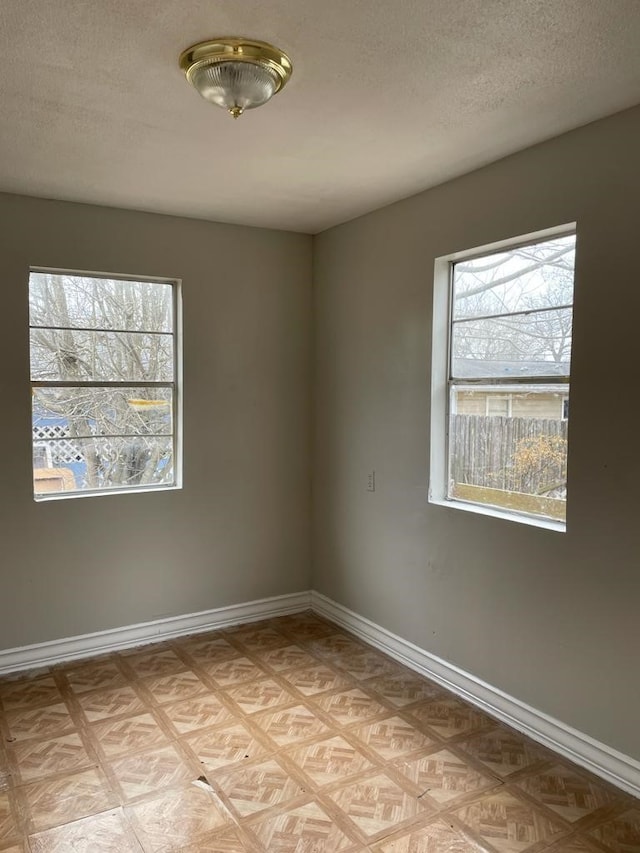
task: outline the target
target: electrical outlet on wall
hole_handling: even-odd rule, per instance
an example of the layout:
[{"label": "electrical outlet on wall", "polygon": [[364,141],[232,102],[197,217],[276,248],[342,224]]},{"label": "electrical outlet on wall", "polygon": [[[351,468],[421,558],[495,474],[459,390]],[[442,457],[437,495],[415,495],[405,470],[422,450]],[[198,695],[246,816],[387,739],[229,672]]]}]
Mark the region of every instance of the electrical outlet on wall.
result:
[{"label": "electrical outlet on wall", "polygon": [[367,482],[367,491],[371,492],[375,492],[375,470],[373,470],[368,473]]}]

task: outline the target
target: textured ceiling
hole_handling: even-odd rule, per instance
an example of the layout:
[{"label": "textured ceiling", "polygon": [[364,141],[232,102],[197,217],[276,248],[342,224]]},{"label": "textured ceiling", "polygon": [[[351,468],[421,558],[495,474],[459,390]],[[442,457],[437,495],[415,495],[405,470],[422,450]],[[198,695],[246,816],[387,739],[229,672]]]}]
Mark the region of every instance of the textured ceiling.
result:
[{"label": "textured ceiling", "polygon": [[[0,5],[0,190],[313,233],[436,184],[535,143],[640,102],[640,0],[92,0],[4,0]],[[273,42],[292,56],[295,74],[285,90],[265,106],[235,121],[200,98],[186,83],[176,63],[180,51],[196,41],[220,35],[241,35]]]}]

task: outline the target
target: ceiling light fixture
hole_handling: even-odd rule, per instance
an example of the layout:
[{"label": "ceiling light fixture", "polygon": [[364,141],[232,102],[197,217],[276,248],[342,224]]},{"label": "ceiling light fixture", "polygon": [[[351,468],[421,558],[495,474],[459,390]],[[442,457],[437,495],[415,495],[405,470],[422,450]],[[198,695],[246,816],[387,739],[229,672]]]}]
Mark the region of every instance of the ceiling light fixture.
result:
[{"label": "ceiling light fixture", "polygon": [[264,42],[235,37],[225,37],[199,43],[188,48],[180,56],[179,63],[188,80],[205,99],[226,109],[236,119],[246,110],[255,108],[263,104],[284,87],[292,72],[292,64],[288,56],[278,48]]}]

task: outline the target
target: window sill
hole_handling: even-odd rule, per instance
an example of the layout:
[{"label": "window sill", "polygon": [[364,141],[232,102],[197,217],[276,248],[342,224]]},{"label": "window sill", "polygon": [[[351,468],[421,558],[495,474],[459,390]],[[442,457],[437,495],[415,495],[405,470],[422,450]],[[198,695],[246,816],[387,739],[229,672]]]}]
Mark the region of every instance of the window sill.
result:
[{"label": "window sill", "polygon": [[81,498],[106,496],[136,494],[158,492],[163,492],[179,490],[183,487],[177,483],[170,485],[149,485],[140,487],[120,488],[93,490],[46,493],[39,495],[34,495],[34,500],[37,504],[52,501],[70,500]]},{"label": "window sill", "polygon": [[566,523],[535,516],[512,512],[495,507],[472,503],[455,499],[436,498],[429,496],[429,503],[436,505],[496,518],[562,533],[566,533]]}]

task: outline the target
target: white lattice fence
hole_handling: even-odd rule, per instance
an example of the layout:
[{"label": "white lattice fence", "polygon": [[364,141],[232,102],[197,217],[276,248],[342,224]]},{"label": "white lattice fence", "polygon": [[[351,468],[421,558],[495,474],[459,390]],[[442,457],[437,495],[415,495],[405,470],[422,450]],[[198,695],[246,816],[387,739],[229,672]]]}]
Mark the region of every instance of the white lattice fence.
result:
[{"label": "white lattice fence", "polygon": [[[39,425],[35,424],[33,428],[34,447],[40,447],[45,449],[46,465],[53,467],[65,467],[70,464],[80,463],[84,462],[84,456],[78,447],[70,437],[68,427],[62,424]],[[108,453],[111,448],[107,441],[103,445],[103,451]]]}]

